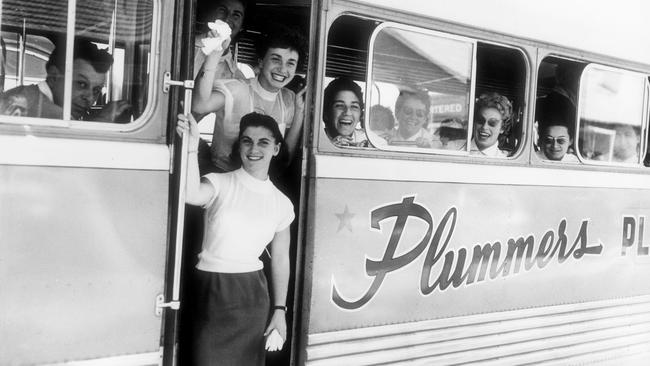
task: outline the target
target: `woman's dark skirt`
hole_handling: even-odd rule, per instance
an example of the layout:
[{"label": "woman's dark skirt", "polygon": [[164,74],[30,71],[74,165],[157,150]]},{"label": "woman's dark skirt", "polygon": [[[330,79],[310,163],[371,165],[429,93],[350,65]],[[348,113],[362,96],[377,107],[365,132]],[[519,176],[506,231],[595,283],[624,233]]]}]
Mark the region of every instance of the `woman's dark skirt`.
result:
[{"label": "woman's dark skirt", "polygon": [[196,293],[194,308],[192,331],[193,342],[191,352],[192,366],[220,365],[245,366],[264,365],[265,359],[264,338],[263,334],[266,327],[269,314],[269,297],[267,281],[262,271],[243,273],[216,273],[196,270]]}]

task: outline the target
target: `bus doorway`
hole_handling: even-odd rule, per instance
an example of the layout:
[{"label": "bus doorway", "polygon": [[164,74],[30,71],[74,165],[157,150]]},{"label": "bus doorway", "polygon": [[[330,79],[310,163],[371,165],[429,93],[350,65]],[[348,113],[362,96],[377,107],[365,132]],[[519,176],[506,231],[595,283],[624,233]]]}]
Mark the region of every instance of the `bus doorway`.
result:
[{"label": "bus doorway", "polygon": [[[294,79],[287,87],[294,93],[298,93],[305,88],[308,75],[308,40],[312,37],[310,33],[312,8],[312,2],[303,0],[285,1],[270,1],[246,2],[242,29],[229,46],[236,63],[238,71],[233,73],[233,77],[257,78],[260,65],[260,58],[256,50],[265,36],[272,33],[280,27],[287,28],[301,35],[305,42],[302,56],[298,63]],[[296,154],[276,172],[271,172],[270,177],[277,188],[289,198],[293,204],[296,217],[291,225],[290,268],[289,288],[286,301],[287,310],[286,315],[288,331],[287,338],[281,351],[267,352],[267,365],[289,365],[291,361],[292,345],[299,313],[299,308],[295,306],[296,293],[295,289],[300,287],[300,270],[301,246],[299,237],[301,197],[303,156],[302,152],[304,144],[302,137]],[[192,311],[196,291],[193,280],[197,257],[200,252],[203,233],[203,209],[187,205],[184,240],[182,302],[180,318],[179,351],[179,365],[190,364],[191,333],[189,327],[195,316]],[[217,1],[203,2],[199,0],[196,5],[195,26],[194,33],[198,35],[205,31],[205,23],[215,21],[208,14],[212,14],[211,8]],[[212,147],[215,118],[209,114],[198,122],[202,139],[208,149]],[[267,249],[260,258],[264,264],[264,270],[271,290],[270,255]],[[303,131],[310,124],[309,107],[304,114]],[[195,63],[194,76],[200,73],[201,63]],[[203,52],[195,47],[194,52]],[[203,175],[206,172],[200,164]]]}]

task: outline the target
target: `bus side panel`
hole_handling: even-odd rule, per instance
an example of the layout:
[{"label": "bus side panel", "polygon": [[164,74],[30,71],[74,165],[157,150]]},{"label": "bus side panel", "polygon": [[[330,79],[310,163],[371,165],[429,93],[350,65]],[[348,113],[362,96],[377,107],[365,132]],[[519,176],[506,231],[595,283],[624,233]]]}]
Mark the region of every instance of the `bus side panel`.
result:
[{"label": "bus side panel", "polygon": [[0,363],[26,365],[147,353],[154,362],[159,349],[161,318],[155,315],[156,296],[163,292],[167,222],[168,172],[157,170],[129,170],[0,165],[0,274]]},{"label": "bus side panel", "polygon": [[645,217],[650,216],[650,196],[647,190],[545,186],[526,186],[468,183],[464,184],[317,178],[315,194],[313,276],[309,334],[373,326],[446,318],[650,294],[650,274],[650,235],[646,231]]}]

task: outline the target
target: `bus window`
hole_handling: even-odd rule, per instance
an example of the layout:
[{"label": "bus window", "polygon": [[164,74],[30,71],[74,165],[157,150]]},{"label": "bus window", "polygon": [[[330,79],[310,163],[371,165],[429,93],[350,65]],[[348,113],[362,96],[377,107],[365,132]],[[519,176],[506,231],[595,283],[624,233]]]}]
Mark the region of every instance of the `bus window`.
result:
[{"label": "bus window", "polygon": [[543,59],[539,67],[537,89],[537,104],[535,114],[535,131],[533,140],[536,156],[543,161],[567,163],[580,163],[575,152],[574,136],[575,138],[577,97],[581,74],[586,64],[579,62],[551,56]]},{"label": "bus window", "polygon": [[[101,122],[129,123],[142,115],[147,105],[148,95],[153,4],[150,0],[141,0],[134,3],[122,3],[106,1],[76,2],[76,8],[69,8],[65,2],[51,7],[28,2],[3,2],[2,15],[2,38],[6,45],[6,80],[3,93],[0,97],[0,114],[16,116]],[[67,34],[69,23],[74,25],[75,34]],[[68,47],[68,42],[73,42],[72,47]]]},{"label": "bus window", "polygon": [[472,86],[471,79],[474,42],[461,38],[455,38],[433,32],[393,25],[385,25],[376,32],[372,46],[371,79],[372,86],[368,100],[373,108],[382,107],[393,112],[395,122],[392,128],[381,127],[377,129],[373,128],[375,115],[370,115],[368,135],[372,144],[380,149],[419,152],[466,150],[469,133],[468,123]]},{"label": "bus window", "polygon": [[646,77],[642,75],[597,65],[590,65],[585,69],[581,81],[579,103],[578,150],[579,156],[586,161],[598,164],[608,163],[617,164],[638,165],[641,161],[641,138],[643,132],[644,94]]},{"label": "bus window", "polygon": [[[495,136],[504,155],[510,155],[521,145],[521,118],[523,111],[527,71],[525,58],[519,50],[463,37],[391,23],[385,23],[343,15],[334,22],[329,31],[326,82],[337,77],[335,84],[328,84],[324,94],[323,117],[327,134],[334,144],[340,147],[374,147],[382,150],[462,155],[472,152],[472,124],[469,123],[474,97],[482,94],[499,93],[509,104],[509,112],[503,130]],[[352,100],[361,99],[360,107],[366,108],[359,118],[353,112],[342,117],[342,123],[334,118],[336,111],[331,99],[342,86],[341,78],[353,80],[364,93],[352,92],[353,86],[348,83],[346,90]],[[366,72],[365,65],[370,65],[368,83],[362,81]],[[358,37],[348,37],[352,32]]]},{"label": "bus window", "polygon": [[[524,113],[527,72],[526,61],[522,52],[514,48],[482,42],[478,42],[476,59],[476,85],[475,96],[473,136],[470,146],[470,154],[481,157],[505,157],[512,156],[521,145],[522,135],[522,117]],[[499,131],[492,131],[484,125],[475,123],[485,121],[485,116],[479,107],[486,104],[497,106],[501,115],[502,123]]]},{"label": "bus window", "polygon": [[[365,86],[366,68],[368,56],[368,40],[378,23],[376,21],[345,15],[335,19],[328,33],[327,48],[325,87],[322,110],[322,115],[325,132],[335,146],[353,148],[359,147],[366,148],[370,146],[367,139],[364,118],[365,105]],[[355,33],[355,38],[349,35]]]}]

